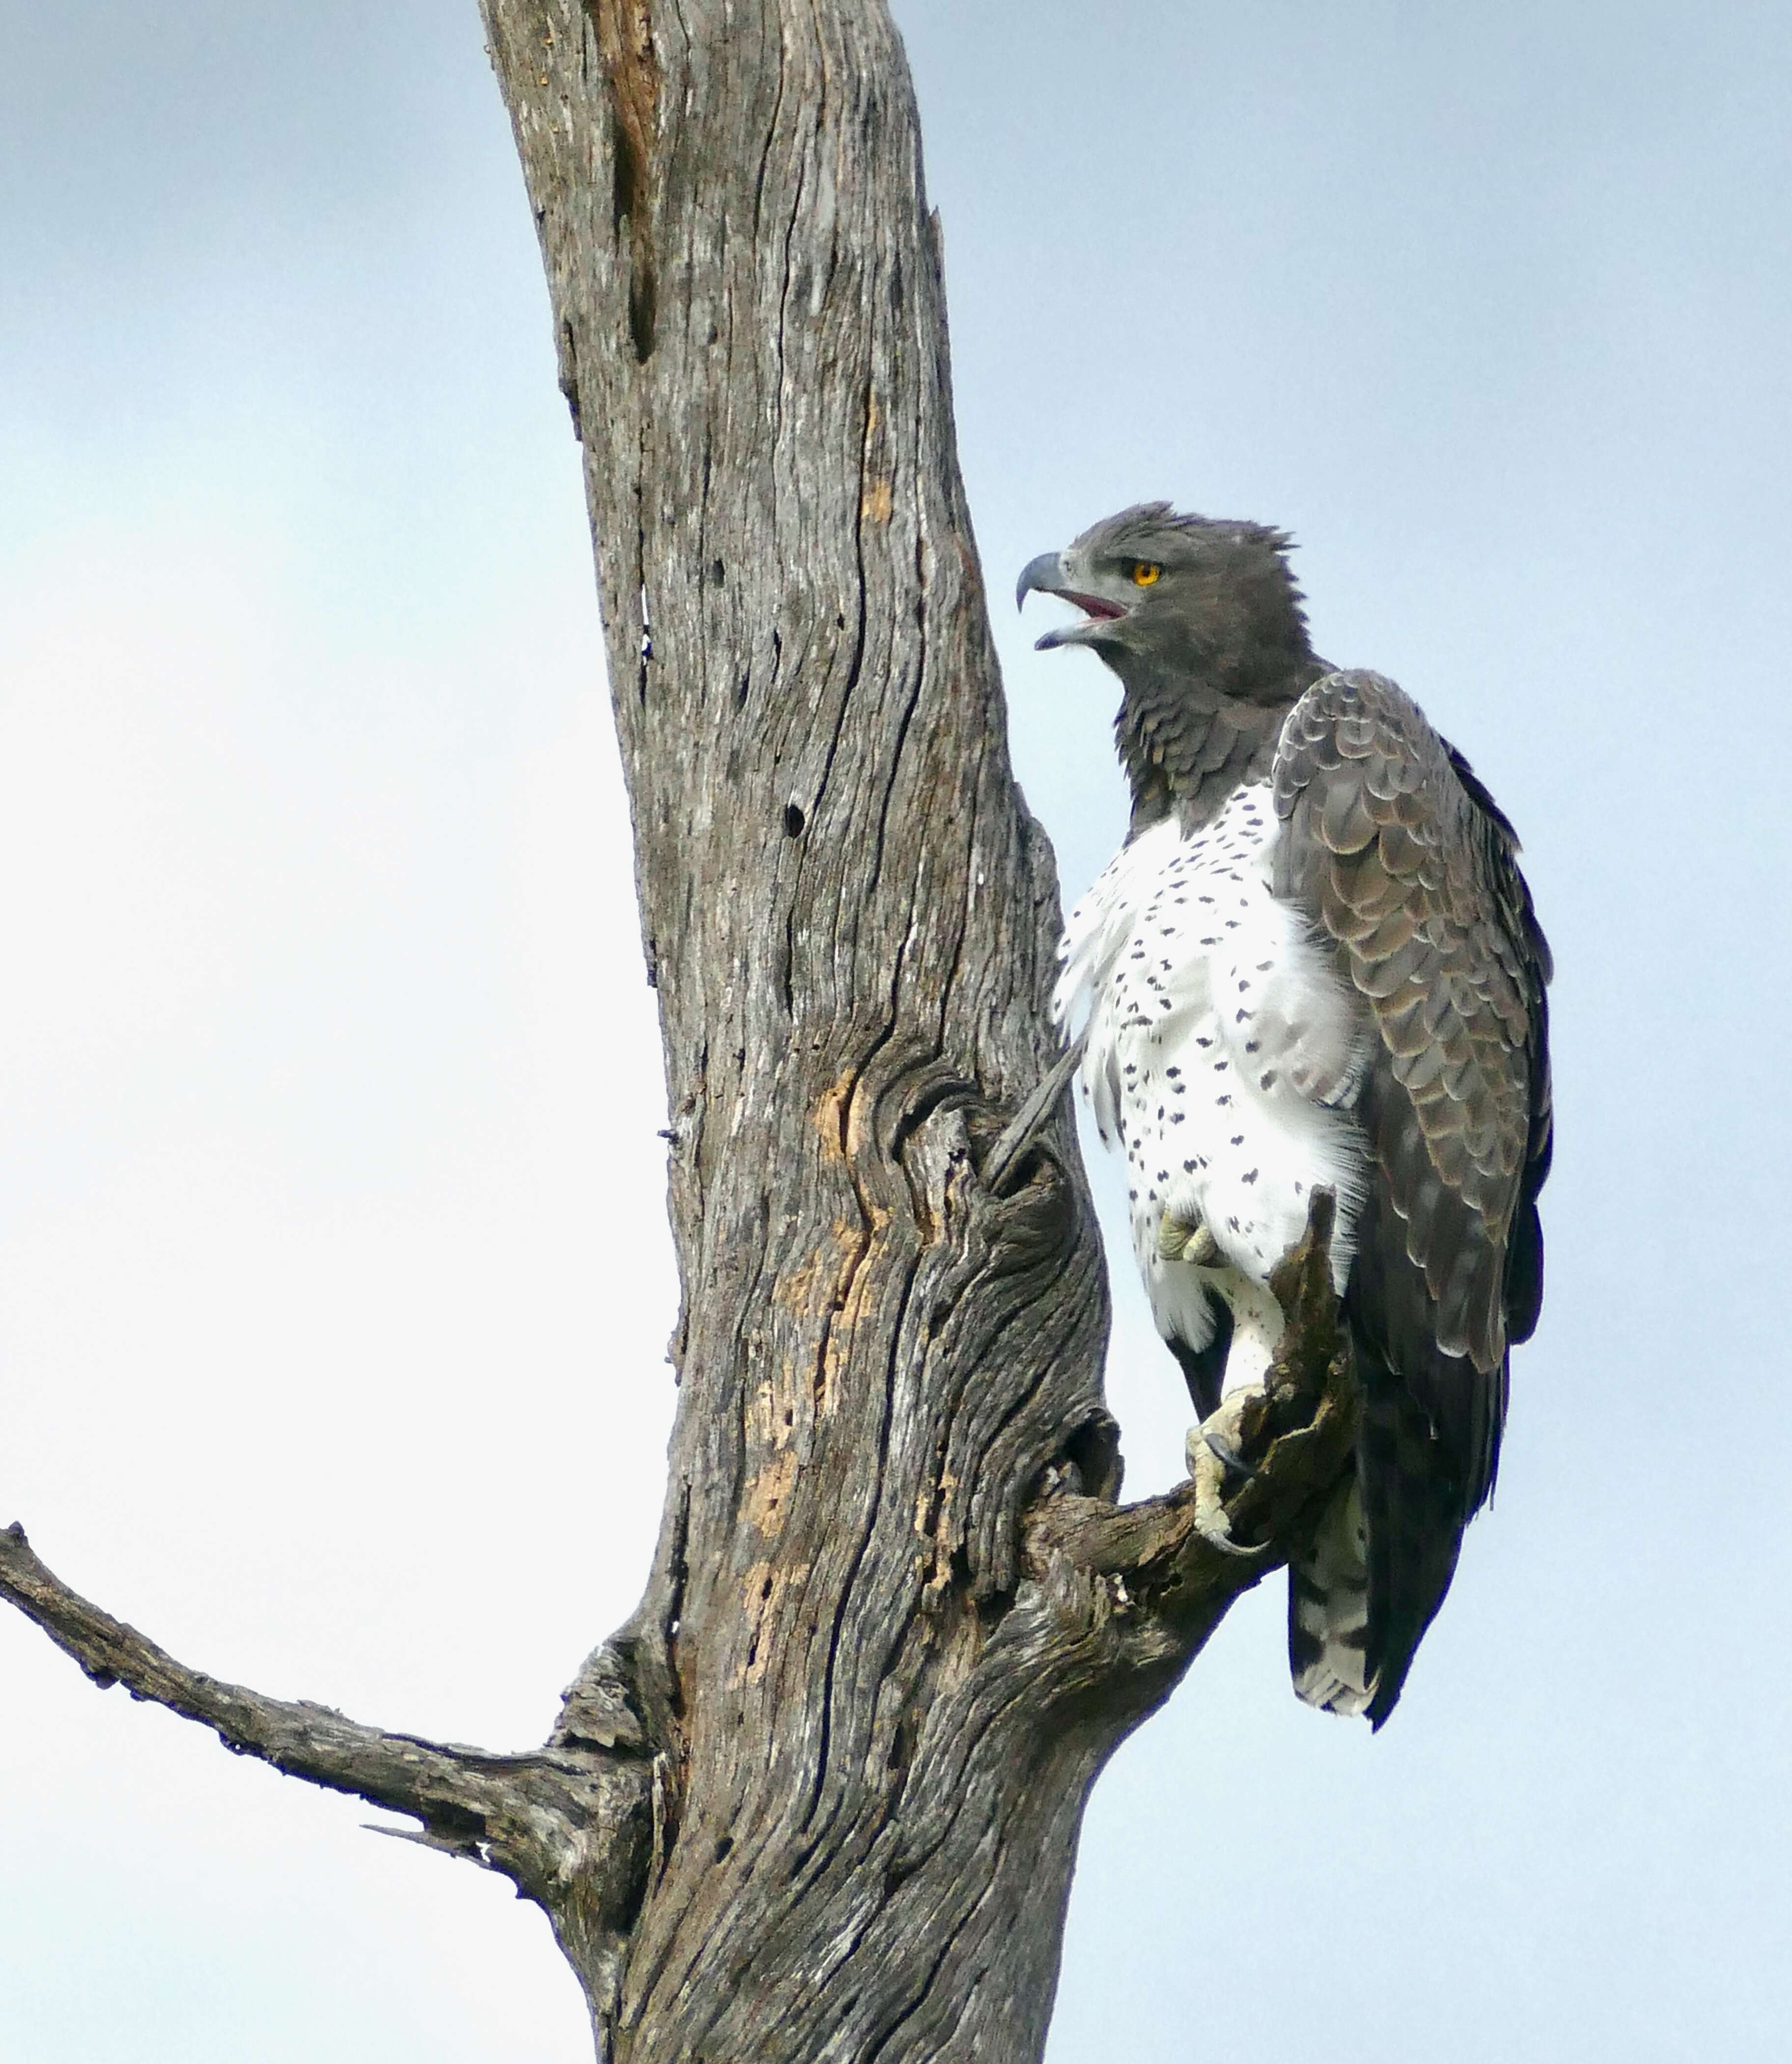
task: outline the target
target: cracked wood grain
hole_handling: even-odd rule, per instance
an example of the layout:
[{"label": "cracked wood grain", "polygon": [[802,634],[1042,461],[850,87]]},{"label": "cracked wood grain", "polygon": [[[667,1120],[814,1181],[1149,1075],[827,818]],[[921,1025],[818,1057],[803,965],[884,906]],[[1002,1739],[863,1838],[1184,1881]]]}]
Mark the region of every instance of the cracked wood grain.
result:
[{"label": "cracked wood grain", "polygon": [[[703,0],[651,8],[651,66],[620,74],[621,13],[602,8],[580,53],[581,14],[565,0],[487,0],[486,16],[541,236],[557,333],[570,340],[615,705],[634,815],[642,925],[659,1003],[675,1133],[670,1189],[683,1297],[675,1348],[682,1387],[659,1560],[634,1631],[642,1660],[666,1686],[669,1843],[631,1942],[614,2042],[618,2057],[1033,2058],[1042,2042],[1081,1797],[1106,1754],[1186,1663],[1202,1616],[1258,1574],[1193,1532],[1187,1499],[1124,1523],[1165,1565],[1170,1610],[1114,1614],[1105,1558],[1119,1471],[1098,1373],[1106,1322],[1104,1281],[1075,1142],[1056,1106],[1002,1135],[1057,1058],[1041,1015],[1060,919],[1050,850],[1014,789],[985,597],[953,447],[939,229],[924,196],[913,102],[899,42],[881,5]],[[618,183],[649,197],[657,300],[651,353],[639,352],[629,308],[638,227],[602,205]],[[658,92],[650,119],[627,95],[650,71]]]}]

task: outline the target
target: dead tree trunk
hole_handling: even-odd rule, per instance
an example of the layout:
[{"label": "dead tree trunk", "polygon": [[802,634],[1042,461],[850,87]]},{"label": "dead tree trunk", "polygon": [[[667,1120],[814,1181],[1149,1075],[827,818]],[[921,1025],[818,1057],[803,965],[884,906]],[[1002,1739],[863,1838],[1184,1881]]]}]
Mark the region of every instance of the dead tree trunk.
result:
[{"label": "dead tree trunk", "polygon": [[1041,2050],[1083,1800],[1113,1747],[1167,1694],[1231,1599],[1263,1573],[1348,1447],[1350,1397],[1318,1226],[1282,1286],[1301,1312],[1252,1443],[1262,1471],[1224,1509],[1195,1487],[1122,1509],[1117,1446],[1100,1385],[1106,1314],[1100,1252],[1068,1122],[1001,1136],[1056,1056],[1041,1014],[1060,916],[1050,850],[1011,780],[997,669],[954,449],[937,222],[927,212],[910,83],[881,0],[483,0],[547,263],[564,388],[583,443],[614,702],[632,803],[648,978],[658,986],[673,1127],[670,1200],[683,1293],[673,1350],[682,1385],[660,1542],[649,1591],[629,1625],[590,1657],[543,1748],[501,1758],[428,1744],[215,1683],[186,1669],[59,1585],[17,1531],[0,1539],[0,1586],[102,1682],[122,1681],[292,1772],[417,1816],[425,1840],[505,1872],[548,1912],[614,2059],[1025,2062]]}]

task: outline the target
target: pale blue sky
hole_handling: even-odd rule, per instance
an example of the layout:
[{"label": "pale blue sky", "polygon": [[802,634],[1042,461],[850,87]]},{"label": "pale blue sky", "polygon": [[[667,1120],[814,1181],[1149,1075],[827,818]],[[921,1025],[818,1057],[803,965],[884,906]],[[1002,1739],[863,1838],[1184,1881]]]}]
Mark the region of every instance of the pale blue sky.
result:
[{"label": "pale blue sky", "polygon": [[[1468,753],[1518,824],[1552,941],[1560,1136],[1543,1329],[1518,1358],[1501,1493],[1383,1735],[1306,1713],[1287,1690],[1277,1586],[1245,1602],[1174,1703],[1117,1759],[1090,1808],[1051,2059],[1327,2057],[1385,2064],[1778,2058],[1787,2018],[1789,1361],[1778,1285],[1788,1146],[1787,812],[1776,760],[1792,519],[1792,19],[1781,6],[908,3],[932,190],[944,213],[961,447],[990,588],[1114,506],[1148,494],[1291,527],[1321,650],[1395,675]],[[527,211],[471,2],[170,10],[0,4],[0,944],[10,977],[0,1028],[0,1503],[69,1578],[199,1666],[391,1724],[505,1747],[538,1738],[582,1649],[633,1604],[657,1519],[672,1314],[650,994],[641,978],[579,489]],[[227,2059],[571,2064],[588,2054],[582,2005],[538,1916],[478,1874],[359,1831],[368,1813],[228,1759],[205,1734],[93,1689],[37,1635],[0,1616],[0,2064]],[[1119,836],[1109,679],[1087,655],[1047,655],[999,608],[1017,764],[1074,894]],[[1136,1490],[1176,1473],[1186,1409],[1119,1248],[1110,1387]]]}]

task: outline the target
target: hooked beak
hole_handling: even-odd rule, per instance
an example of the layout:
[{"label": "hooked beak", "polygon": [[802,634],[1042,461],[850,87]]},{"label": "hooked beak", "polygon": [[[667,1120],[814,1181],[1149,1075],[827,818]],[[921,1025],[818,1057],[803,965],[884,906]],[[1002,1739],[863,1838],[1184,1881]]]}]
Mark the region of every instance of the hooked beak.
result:
[{"label": "hooked beak", "polygon": [[1022,570],[1016,590],[1017,607],[1023,607],[1028,594],[1035,591],[1055,595],[1074,603],[1085,612],[1084,619],[1050,630],[1036,641],[1036,650],[1047,651],[1069,644],[1089,643],[1104,623],[1122,617],[1126,613],[1120,605],[1074,589],[1067,583],[1062,553],[1048,551],[1031,560]]}]

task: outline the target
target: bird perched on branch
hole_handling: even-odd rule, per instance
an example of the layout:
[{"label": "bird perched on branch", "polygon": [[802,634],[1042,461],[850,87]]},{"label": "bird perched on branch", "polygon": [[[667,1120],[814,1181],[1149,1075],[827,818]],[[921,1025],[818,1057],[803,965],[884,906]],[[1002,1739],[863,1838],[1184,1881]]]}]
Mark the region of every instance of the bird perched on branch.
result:
[{"label": "bird perched on branch", "polygon": [[1103,1139],[1126,1151],[1134,1246],[1155,1319],[1219,1451],[1222,1404],[1264,1378],[1282,1328],[1268,1273],[1302,1233],[1315,1186],[1336,1195],[1333,1274],[1354,1343],[1363,1410],[1355,1464],[1290,1571],[1290,1664],[1299,1695],[1325,1709],[1385,1721],[1452,1578],[1464,1528],[1493,1489],[1507,1398],[1508,1349],[1536,1328],[1544,1268],[1537,1201],[1552,1148],[1545,988],[1552,968],[1508,822],[1468,766],[1394,683],[1374,672],[1332,670],[1313,654],[1283,534],[1257,524],[1178,514],[1162,502],[1126,509],[1025,567],[1017,591],[1061,596],[1084,615],[1039,639],[1040,649],[1089,647],[1118,675],[1124,691],[1115,736],[1134,800],[1128,841],[1068,921],[1053,1008],[1061,1025],[1087,1024],[1081,1077]]}]

